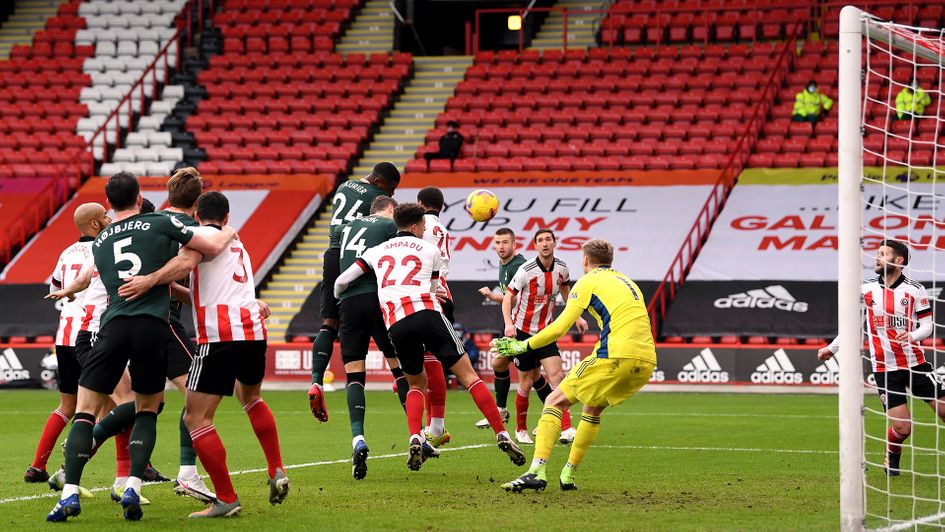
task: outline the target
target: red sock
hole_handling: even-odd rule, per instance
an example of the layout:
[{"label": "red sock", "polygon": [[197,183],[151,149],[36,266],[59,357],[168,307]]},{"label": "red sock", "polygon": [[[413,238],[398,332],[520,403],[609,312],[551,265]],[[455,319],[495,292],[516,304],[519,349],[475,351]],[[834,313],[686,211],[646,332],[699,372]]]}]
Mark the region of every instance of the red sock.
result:
[{"label": "red sock", "polygon": [[420,433],[422,427],[423,413],[425,400],[424,397],[425,394],[419,390],[411,388],[408,392],[406,398],[406,411],[409,433],[409,437]]},{"label": "red sock", "polygon": [[47,419],[41,437],[37,446],[36,453],[32,465],[35,468],[45,470],[47,462],[59,437],[70,419],[57,409],[52,412]]},{"label": "red sock", "polygon": [[117,434],[114,439],[116,447],[116,477],[125,477],[129,476],[130,466],[130,453],[128,447],[131,429],[129,428]]},{"label": "red sock", "polygon": [[267,462],[269,478],[275,478],[276,468],[283,468],[276,424],[270,409],[263,400],[259,398],[243,407],[264,452]]},{"label": "red sock", "polygon": [[211,478],[217,498],[224,503],[234,503],[237,497],[231,481],[226,463],[226,451],[213,425],[209,425],[190,432],[194,448],[201,462]]},{"label": "red sock", "polygon": [[516,415],[517,429],[518,431],[525,430],[527,431],[527,416],[529,404],[529,399],[527,395],[523,396],[521,390],[519,390],[516,395],[516,399],[515,403],[516,409]]},{"label": "red sock", "polygon": [[496,434],[506,430],[493,398],[490,392],[481,380],[479,378],[471,384],[468,390],[479,409],[490,423],[490,425]]},{"label": "red sock", "polygon": [[893,427],[889,427],[887,434],[887,441],[888,443],[887,448],[890,453],[897,454],[901,454],[902,450],[901,445],[910,435],[900,435]]},{"label": "red sock", "polygon": [[570,413],[568,409],[565,409],[562,413],[562,425],[561,430],[569,430],[572,426]]},{"label": "red sock", "polygon": [[428,381],[428,390],[426,396],[427,420],[427,425],[430,426],[432,417],[441,418],[445,417],[446,387],[446,381],[442,364],[431,353],[426,353],[424,359],[424,367]]}]

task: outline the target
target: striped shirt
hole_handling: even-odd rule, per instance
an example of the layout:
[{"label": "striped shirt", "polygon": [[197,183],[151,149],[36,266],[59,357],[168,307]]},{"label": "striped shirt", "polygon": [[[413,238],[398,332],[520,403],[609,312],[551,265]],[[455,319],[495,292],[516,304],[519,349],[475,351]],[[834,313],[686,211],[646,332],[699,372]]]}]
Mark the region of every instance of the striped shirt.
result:
[{"label": "striped shirt", "polygon": [[416,312],[427,310],[442,312],[442,308],[434,293],[443,264],[443,260],[439,250],[435,245],[411,235],[401,234],[397,237],[365,251],[356,263],[365,272],[374,269],[377,278],[379,303],[388,329],[397,322]]},{"label": "striped shirt", "polygon": [[895,339],[898,334],[905,331],[910,332],[916,329],[920,320],[924,318],[931,319],[932,311],[927,292],[923,285],[901,274],[898,280],[889,287],[884,286],[883,278],[879,277],[867,280],[862,285],[863,302],[865,306],[873,371],[878,372],[905,370],[926,362],[922,348],[917,344],[910,342],[900,342]]},{"label": "striped shirt", "polygon": [[[54,270],[51,276],[51,292],[64,287],[75,281],[85,266],[92,261],[92,253],[91,249],[94,239],[90,237],[83,237],[77,242],[72,244],[61,252]],[[78,333],[88,312],[84,304],[86,290],[75,294],[74,301],[62,300],[62,308],[55,338],[55,345],[74,347]]]},{"label": "striped shirt", "polygon": [[570,282],[568,267],[565,262],[557,258],[553,259],[552,267],[546,270],[540,259],[536,258],[523,264],[515,274],[508,286],[508,291],[517,296],[516,306],[513,310],[513,320],[516,328],[527,334],[535,334],[548,325],[553,319],[556,300],[562,284]]},{"label": "striped shirt", "polygon": [[452,300],[452,296],[446,281],[449,270],[451,237],[448,231],[439,220],[438,214],[434,211],[429,211],[424,214],[425,225],[424,240],[434,244],[439,250],[443,260],[442,269],[439,273],[439,277],[440,281],[439,285],[446,293],[448,299]]},{"label": "striped shirt", "polygon": [[[240,241],[234,239],[225,250],[211,260],[200,262],[192,272],[190,281],[192,308],[198,344],[238,341],[267,340],[267,331],[255,297],[255,286],[250,257]],[[196,234],[210,236],[220,230],[211,226],[190,228]]]}]

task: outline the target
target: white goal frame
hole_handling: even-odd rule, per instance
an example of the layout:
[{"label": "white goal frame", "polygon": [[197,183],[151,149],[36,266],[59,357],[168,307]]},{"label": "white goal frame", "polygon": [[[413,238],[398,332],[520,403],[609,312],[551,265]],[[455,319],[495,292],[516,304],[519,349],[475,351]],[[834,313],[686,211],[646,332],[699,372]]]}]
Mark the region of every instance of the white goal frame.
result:
[{"label": "white goal frame", "polygon": [[[864,337],[861,303],[862,261],[861,239],[863,188],[863,135],[861,123],[863,116],[863,69],[861,53],[865,44],[865,37],[945,66],[945,49],[940,42],[929,40],[905,27],[884,23],[853,6],[845,6],[840,15],[838,93],[838,315],[838,334],[840,349],[836,356],[840,366],[839,379],[840,524],[843,531],[862,530],[866,527],[866,467],[864,427],[864,386],[861,351]],[[893,526],[889,529],[904,529],[939,520],[943,514]]]}]

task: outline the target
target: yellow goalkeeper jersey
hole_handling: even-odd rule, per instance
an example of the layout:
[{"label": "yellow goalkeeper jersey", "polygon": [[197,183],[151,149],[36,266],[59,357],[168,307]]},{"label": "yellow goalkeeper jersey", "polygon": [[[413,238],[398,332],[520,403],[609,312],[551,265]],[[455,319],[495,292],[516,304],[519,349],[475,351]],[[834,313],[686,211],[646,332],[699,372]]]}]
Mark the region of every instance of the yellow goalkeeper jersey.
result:
[{"label": "yellow goalkeeper jersey", "polygon": [[596,318],[601,330],[601,335],[592,355],[601,358],[632,358],[656,363],[656,353],[646,306],[641,290],[631,279],[609,267],[599,267],[583,275],[572,288],[565,309],[555,321],[529,340],[529,347],[535,349],[549,344],[567,332],[586,309]]}]

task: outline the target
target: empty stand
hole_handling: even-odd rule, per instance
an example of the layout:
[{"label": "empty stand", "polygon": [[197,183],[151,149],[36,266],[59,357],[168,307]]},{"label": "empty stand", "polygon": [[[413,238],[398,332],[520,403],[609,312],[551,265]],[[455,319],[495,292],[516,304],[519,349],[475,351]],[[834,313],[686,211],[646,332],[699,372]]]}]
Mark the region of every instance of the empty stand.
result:
[{"label": "empty stand", "polygon": [[[460,171],[565,171],[720,168],[727,162],[754,111],[761,103],[761,93],[772,76],[782,44],[760,43],[753,46],[736,44],[707,46],[627,48],[509,52],[480,52],[436,123],[438,128],[428,133],[427,142],[407,168],[409,173],[426,171],[423,152],[434,151],[448,121],[456,120],[467,141],[454,169]],[[430,171],[449,171],[449,160],[432,161]]]}]

